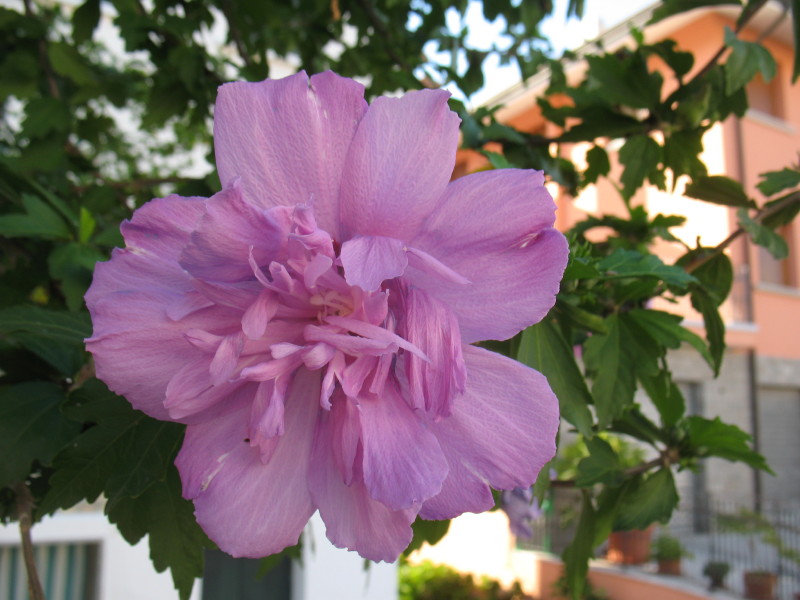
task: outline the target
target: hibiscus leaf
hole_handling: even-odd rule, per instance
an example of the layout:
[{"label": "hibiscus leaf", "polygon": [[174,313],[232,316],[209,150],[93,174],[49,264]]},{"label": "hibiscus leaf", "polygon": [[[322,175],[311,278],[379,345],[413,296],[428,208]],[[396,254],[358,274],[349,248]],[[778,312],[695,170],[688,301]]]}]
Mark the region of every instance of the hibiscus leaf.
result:
[{"label": "hibiscus leaf", "polygon": [[590,494],[584,490],[582,508],[578,525],[571,543],[564,551],[562,556],[565,567],[565,583],[571,600],[577,600],[584,597],[583,592],[585,587],[589,561],[593,556],[596,525],[596,515]]},{"label": "hibiscus leaf", "polygon": [[786,167],[781,170],[762,173],[759,176],[763,179],[757,184],[757,188],[766,196],[771,196],[786,189],[793,188],[800,185],[800,169]]},{"label": "hibiscus leaf", "polygon": [[0,311],[0,332],[49,363],[65,376],[73,376],[85,362],[85,354],[83,339],[91,335],[91,327],[88,312],[72,313],[33,306],[18,305]]},{"label": "hibiscus leaf", "polygon": [[562,417],[577,428],[579,432],[588,438],[593,435],[592,428],[593,420],[588,405],[592,402],[592,398],[575,360],[573,352],[557,326],[552,320],[547,319],[527,329],[523,332],[517,356],[517,360],[539,371],[546,376],[550,385],[558,399]]},{"label": "hibiscus leaf", "polygon": [[618,316],[612,315],[607,320],[608,333],[592,335],[586,342],[584,350],[584,359],[588,376],[592,381],[592,393],[596,409],[598,424],[602,429],[610,424],[615,418],[621,415],[633,400],[635,389],[635,377],[634,366],[628,358],[623,345],[623,331]]},{"label": "hibiscus leaf", "polygon": [[64,393],[60,387],[52,383],[36,381],[0,387],[0,455],[3,459],[0,463],[0,488],[13,484],[26,478],[34,460],[49,466],[54,456],[79,432],[80,426],[66,418],[61,411],[61,406],[65,398]]},{"label": "hibiscus leaf", "polygon": [[641,484],[624,497],[613,526],[615,531],[623,530],[644,529],[654,522],[667,523],[679,500],[673,475],[669,468],[663,468],[645,478]]},{"label": "hibiscus leaf", "polygon": [[412,552],[422,547],[423,544],[427,542],[431,545],[435,544],[444,537],[450,526],[450,520],[424,520],[418,517],[412,524],[413,537],[411,542],[403,553],[404,556],[408,556]]},{"label": "hibiscus leaf", "polygon": [[661,280],[668,285],[683,289],[697,280],[680,267],[665,264],[657,256],[650,254],[643,254],[634,250],[618,249],[598,263],[599,268],[606,271],[606,279],[645,277],[653,277]]},{"label": "hibiscus leaf", "polygon": [[194,519],[192,503],[181,497],[181,484],[177,470],[171,465],[165,479],[152,485],[142,494],[136,498],[120,497],[109,501],[106,507],[106,513],[110,521],[115,524],[129,543],[136,544],[146,533],[149,537],[150,556],[156,571],[161,572],[169,568],[176,588],[179,592],[181,600],[188,600],[195,580],[203,575],[204,549],[213,546]]},{"label": "hibiscus leaf", "polygon": [[576,487],[589,487],[598,483],[602,483],[614,486],[619,485],[623,478],[623,468],[617,455],[609,443],[597,436],[585,442],[590,454],[579,462],[575,482]]},{"label": "hibiscus leaf", "polygon": [[697,286],[693,288],[690,298],[693,308],[702,314],[704,322],[709,349],[712,359],[712,367],[716,376],[719,372],[722,361],[725,348],[725,343],[724,339],[725,331],[725,326],[720,315],[714,296],[713,298],[705,288]]},{"label": "hibiscus leaf", "polygon": [[649,376],[640,376],[639,379],[643,387],[657,409],[664,427],[670,427],[676,424],[685,413],[686,405],[683,395],[678,387],[673,381],[671,372],[665,369],[655,375]]},{"label": "hibiscus leaf", "polygon": [[774,474],[767,464],[765,458],[751,448],[750,444],[752,437],[736,426],[722,422],[718,417],[712,420],[697,416],[687,418],[686,424],[689,441],[701,457],[715,456],[732,461],[740,461],[754,468]]},{"label": "hibiscus leaf", "polygon": [[54,462],[55,471],[50,479],[51,487],[38,508],[39,514],[48,514],[59,508],[67,508],[84,499],[92,502],[103,492],[109,500],[119,496],[136,496],[144,492],[149,486],[163,478],[176,453],[183,435],[183,427],[179,424],[156,421],[131,408],[127,401],[111,392],[99,380],[90,380],[70,395],[70,406],[67,410],[68,416],[85,424],[96,423],[83,431],[73,444],[58,455]]},{"label": "hibiscus leaf", "polygon": [[666,312],[654,310],[634,309],[627,314],[639,325],[653,341],[668,348],[678,349],[683,341],[688,343],[700,353],[712,369],[714,368],[714,360],[708,347],[700,337],[681,325],[682,317]]}]

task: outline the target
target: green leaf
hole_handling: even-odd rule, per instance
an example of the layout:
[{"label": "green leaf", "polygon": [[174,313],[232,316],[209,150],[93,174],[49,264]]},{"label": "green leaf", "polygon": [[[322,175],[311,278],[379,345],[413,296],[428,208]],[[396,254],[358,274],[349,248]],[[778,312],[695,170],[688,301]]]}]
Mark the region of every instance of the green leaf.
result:
[{"label": "green leaf", "polygon": [[592,435],[593,418],[588,407],[592,400],[582,374],[576,363],[572,349],[564,338],[556,324],[549,318],[523,331],[517,356],[517,360],[539,371],[546,376],[553,391],[558,399],[562,417],[577,428],[579,432],[589,439]]},{"label": "green leaf", "polygon": [[91,325],[88,313],[74,313],[45,309],[33,306],[15,306],[0,310],[0,334],[4,334],[37,355],[57,369],[65,376],[73,376],[85,362],[84,338],[91,336]]},{"label": "green leaf", "polygon": [[664,369],[652,376],[640,376],[639,378],[646,392],[653,402],[657,409],[661,418],[662,425],[666,428],[674,426],[684,415],[686,411],[686,404],[685,399],[679,388],[674,382],[670,371]]},{"label": "green leaf", "polygon": [[722,362],[725,348],[724,333],[725,335],[725,327],[719,312],[718,305],[714,297],[710,295],[708,291],[698,286],[693,288],[690,296],[692,305],[694,309],[701,313],[703,317],[709,349],[713,361],[712,363],[715,376],[719,374],[719,370]]},{"label": "green leaf", "polygon": [[195,521],[192,503],[181,497],[181,482],[176,468],[170,464],[165,479],[153,484],[137,498],[119,497],[108,502],[106,512],[110,521],[115,524],[129,543],[136,544],[145,534],[149,534],[150,557],[157,572],[170,569],[175,587],[179,592],[181,600],[188,600],[195,580],[203,575],[204,548],[213,546]]},{"label": "green leaf", "polygon": [[100,17],[100,0],[86,0],[83,4],[76,9],[72,16],[73,38],[77,44],[90,40],[96,27],[97,27]]},{"label": "green leaf", "polygon": [[623,479],[623,468],[617,455],[608,442],[597,436],[585,442],[590,455],[581,460],[578,465],[575,483],[576,487],[589,487],[597,483],[601,483],[613,486],[619,485]]},{"label": "green leaf", "polygon": [[52,42],[48,44],[47,51],[49,60],[53,68],[58,74],[68,78],[78,85],[89,85],[95,82],[95,75],[91,69],[87,66],[85,60],[75,48],[64,42]]},{"label": "green leaf", "polygon": [[71,115],[67,104],[50,97],[42,97],[29,102],[24,110],[26,115],[22,133],[26,136],[32,138],[45,137],[53,132],[62,133],[69,131],[71,123]]},{"label": "green leaf", "polygon": [[413,537],[409,546],[403,551],[403,555],[407,556],[412,552],[420,548],[426,543],[433,545],[442,539],[450,528],[450,520],[424,520],[418,517],[412,524]]},{"label": "green leaf", "polygon": [[[788,224],[794,220],[800,210],[800,191],[794,191],[787,195],[779,197],[763,205],[765,210],[772,210],[771,214],[767,214],[761,219],[761,224],[768,229],[775,229]],[[781,204],[779,208],[775,209],[774,206]]]},{"label": "green leaf", "polygon": [[742,208],[737,211],[737,216],[739,223],[746,231],[750,236],[754,243],[767,249],[774,258],[778,260],[787,258],[789,253],[789,248],[787,242],[782,236],[752,219],[748,214],[746,209]]},{"label": "green leaf", "polygon": [[596,410],[598,424],[601,429],[606,427],[632,403],[635,390],[635,380],[634,369],[625,352],[618,315],[612,315],[607,320],[607,334],[593,334],[586,342],[584,348],[584,358],[588,377],[592,380],[592,393]]},{"label": "green leaf", "polygon": [[774,474],[767,464],[765,458],[751,448],[750,444],[752,437],[736,426],[722,422],[719,417],[712,420],[697,416],[691,416],[686,421],[689,440],[699,457],[715,456],[731,461],[743,462],[752,467]]},{"label": "green leaf", "polygon": [[302,558],[302,536],[296,545],[290,546],[279,552],[261,559],[256,577],[260,578],[266,575],[280,563],[285,558],[300,561]]},{"label": "green leaf", "polygon": [[719,252],[714,248],[706,248],[700,247],[688,252],[677,261],[676,265],[684,267],[702,259],[711,254],[710,258],[692,270],[692,275],[696,277],[714,301],[717,306],[721,305],[728,296],[732,288],[733,282],[733,267],[730,259],[725,253]]},{"label": "green leaf", "polygon": [[15,385],[0,387],[0,454],[3,458],[0,462],[0,488],[25,480],[34,461],[38,461],[45,465],[50,465],[53,458],[80,430],[79,425],[62,416],[61,405],[65,398],[63,390],[57,385],[46,382],[28,382]]},{"label": "green leaf", "polygon": [[565,581],[571,600],[579,600],[584,597],[583,593],[585,586],[589,560],[593,557],[595,533],[595,511],[589,493],[584,490],[581,513],[577,527],[571,543],[565,550],[563,554],[563,559],[565,567]]},{"label": "green leaf", "polygon": [[735,33],[726,27],[725,32],[725,43],[732,51],[724,66],[726,81],[726,93],[731,94],[737,90],[742,88],[753,79],[757,72],[760,72],[764,80],[768,82],[775,76],[777,69],[775,61],[770,52],[759,43],[743,41],[737,38]]},{"label": "green leaf", "polygon": [[80,209],[78,241],[82,243],[88,242],[92,235],[96,227],[96,221],[91,213],[83,206]]},{"label": "green leaf", "polygon": [[36,196],[28,194],[22,194],[22,200],[25,213],[16,213],[0,215],[0,234],[9,237],[39,237],[47,239],[69,239],[71,235],[67,225],[57,212]]},{"label": "green leaf", "polygon": [[687,175],[693,178],[706,176],[707,168],[699,156],[703,150],[702,138],[706,130],[702,129],[676,131],[666,138],[664,144],[664,167],[673,170],[673,189],[680,175]]},{"label": "green leaf", "polygon": [[800,185],[800,169],[786,167],[779,171],[772,171],[759,174],[762,179],[757,185],[758,189],[766,196],[770,196],[787,189],[793,188]]},{"label": "green leaf", "polygon": [[738,182],[728,177],[720,175],[697,177],[685,188],[684,195],[693,198],[717,204],[738,207],[755,207],[755,202],[748,197],[742,185]]},{"label": "green leaf", "polygon": [[679,501],[673,475],[669,468],[662,468],[649,476],[639,485],[624,497],[613,526],[615,531],[623,530],[644,529],[655,522],[667,523]]},{"label": "green leaf", "polygon": [[610,163],[608,155],[604,148],[595,144],[586,154],[587,168],[584,173],[584,184],[596,183],[599,177],[607,175],[610,170]]},{"label": "green leaf", "polygon": [[606,332],[605,320],[600,316],[589,312],[562,300],[557,300],[556,308],[560,319],[570,327],[576,326],[596,333],[602,333]]},{"label": "green leaf", "polygon": [[49,274],[56,280],[61,281],[61,286],[68,308],[72,311],[78,311],[83,305],[83,298],[92,280],[93,269],[97,262],[105,258],[98,250],[85,244],[73,242],[56,247],[48,258]]},{"label": "green leaf", "polygon": [[620,179],[622,186],[622,192],[625,199],[630,199],[633,195],[643,184],[646,178],[650,177],[652,182],[653,172],[658,170],[658,165],[662,161],[663,149],[657,142],[647,135],[634,135],[628,139],[619,151],[619,161],[625,167]]},{"label": "green leaf", "polygon": [[633,250],[618,249],[598,263],[598,267],[606,272],[606,279],[620,278],[653,277],[661,280],[668,285],[680,288],[685,288],[691,283],[696,282],[695,278],[680,267],[666,265],[656,256],[652,254],[646,254]]},{"label": "green leaf", "polygon": [[681,325],[683,318],[677,315],[661,311],[640,309],[633,309],[628,314],[648,335],[653,341],[666,347],[675,349],[679,348],[682,342],[688,343],[698,351],[713,369],[713,358],[708,348],[701,338]]},{"label": "green leaf", "polygon": [[38,508],[41,514],[51,513],[59,508],[67,508],[84,499],[93,502],[102,492],[109,500],[121,496],[138,496],[157,481],[162,480],[176,453],[182,439],[184,427],[179,424],[154,420],[131,408],[127,401],[111,392],[98,380],[89,380],[69,397],[73,405],[68,412],[69,416],[85,424],[96,423],[81,434],[70,447],[61,452],[54,462],[55,471],[50,479],[51,487]]}]

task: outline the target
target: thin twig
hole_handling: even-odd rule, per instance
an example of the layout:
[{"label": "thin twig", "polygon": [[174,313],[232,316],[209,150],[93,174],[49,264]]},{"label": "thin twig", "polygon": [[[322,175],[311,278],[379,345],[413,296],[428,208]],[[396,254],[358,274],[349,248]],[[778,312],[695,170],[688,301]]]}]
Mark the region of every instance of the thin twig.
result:
[{"label": "thin twig", "polygon": [[31,535],[33,500],[27,485],[19,483],[14,486],[14,491],[16,498],[16,507],[20,530],[23,557],[26,569],[29,595],[30,600],[46,600],[36,566]]}]

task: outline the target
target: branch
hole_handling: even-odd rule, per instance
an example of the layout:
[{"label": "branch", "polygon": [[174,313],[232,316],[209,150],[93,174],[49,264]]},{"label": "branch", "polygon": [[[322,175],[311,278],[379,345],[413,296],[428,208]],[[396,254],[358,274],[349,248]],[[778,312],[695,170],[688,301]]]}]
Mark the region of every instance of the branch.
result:
[{"label": "branch", "polygon": [[[709,252],[687,263],[684,268],[687,273],[690,273],[706,263],[721,253],[732,244],[735,240],[747,231],[741,226],[734,231],[724,240]],[[788,195],[780,201],[768,207],[762,208],[756,215],[753,220],[760,223],[765,219],[792,204],[800,201],[800,191]]]},{"label": "branch", "polygon": [[39,578],[35,560],[31,535],[33,500],[27,485],[19,483],[14,486],[14,491],[16,498],[17,517],[19,522],[23,557],[26,569],[29,595],[30,600],[45,600],[44,592]]},{"label": "branch", "polygon": [[[656,467],[661,467],[668,468],[680,460],[680,455],[677,451],[669,449],[664,449],[658,457],[626,469],[623,472],[624,477],[631,477],[648,472]],[[576,488],[575,479],[561,480],[555,479],[550,481],[550,486],[556,488]]]}]

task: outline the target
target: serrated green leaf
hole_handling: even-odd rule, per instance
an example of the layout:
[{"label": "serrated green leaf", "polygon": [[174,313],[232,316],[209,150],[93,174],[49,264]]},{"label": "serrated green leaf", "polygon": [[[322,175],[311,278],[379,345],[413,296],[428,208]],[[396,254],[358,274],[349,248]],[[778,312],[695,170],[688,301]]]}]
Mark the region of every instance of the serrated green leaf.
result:
[{"label": "serrated green leaf", "polygon": [[675,485],[673,474],[669,468],[662,468],[644,479],[638,486],[625,496],[616,517],[613,528],[617,531],[622,530],[644,529],[655,522],[667,523],[679,501],[679,497]]},{"label": "serrated green leaf", "polygon": [[658,166],[663,157],[663,149],[657,142],[647,135],[634,135],[629,138],[619,151],[619,161],[625,167],[620,179],[622,186],[622,192],[625,199],[630,199],[633,195],[644,183],[645,179],[653,176],[654,172],[658,172]]},{"label": "serrated green leaf", "polygon": [[672,427],[683,417],[686,411],[686,405],[684,397],[679,388],[674,382],[670,371],[664,369],[652,376],[640,376],[639,379],[643,387],[657,409],[661,418],[661,422],[664,427]]},{"label": "serrated green leaf", "polygon": [[[768,202],[764,206],[764,210],[770,210],[772,214],[767,214],[762,218],[761,223],[763,226],[773,230],[788,224],[793,221],[800,211],[800,191],[795,191]],[[779,208],[774,208],[780,204]]]},{"label": "serrated green leaf", "polygon": [[724,333],[725,335],[725,327],[715,300],[706,289],[698,286],[692,290],[690,297],[693,308],[699,312],[703,317],[709,349],[713,362],[712,363],[715,376],[719,374],[719,370],[722,362],[725,348]]},{"label": "serrated green leaf", "polygon": [[772,171],[759,174],[762,179],[756,186],[764,195],[769,196],[773,195],[784,190],[800,186],[800,169],[786,167],[779,171]]},{"label": "serrated green leaf", "polygon": [[703,150],[702,140],[705,130],[701,129],[675,131],[664,140],[664,167],[673,171],[673,190],[678,179],[683,174],[693,178],[704,177],[708,170],[699,156]]},{"label": "serrated green leaf", "polygon": [[109,391],[107,387],[97,380],[89,380],[69,397],[75,405],[68,412],[69,416],[85,424],[96,423],[81,434],[70,447],[61,452],[54,462],[55,471],[50,479],[50,489],[37,508],[41,514],[51,513],[59,508],[67,508],[84,499],[93,502],[102,492],[109,500],[121,496],[135,497],[143,493],[149,486],[162,479],[173,460],[183,436],[183,425],[155,420],[131,408],[127,401]]},{"label": "serrated green leaf", "polygon": [[595,144],[586,154],[587,168],[584,172],[584,184],[596,183],[599,177],[607,175],[610,170],[610,163],[608,155],[604,148]]},{"label": "serrated green leaf", "polygon": [[42,358],[66,376],[73,376],[85,362],[85,352],[83,340],[91,335],[91,325],[88,313],[73,313],[48,309],[32,306],[16,306],[0,310],[0,332]]},{"label": "serrated green leaf", "polygon": [[585,586],[589,560],[593,557],[595,533],[595,510],[590,495],[584,490],[581,513],[577,527],[571,543],[565,550],[563,554],[563,559],[565,567],[565,581],[571,600],[580,600],[583,596]]},{"label": "serrated green leaf", "polygon": [[605,278],[610,279],[622,278],[649,277],[656,278],[671,286],[683,288],[696,281],[694,277],[679,267],[664,264],[659,257],[652,254],[646,254],[633,250],[618,249],[598,263],[598,267],[606,272]]},{"label": "serrated green leaf", "polygon": [[182,600],[188,600],[195,580],[203,575],[204,548],[213,546],[195,521],[193,504],[181,497],[181,485],[177,469],[170,465],[165,478],[151,486],[137,498],[119,497],[107,503],[106,512],[111,522],[115,523],[128,542],[134,544],[145,535],[149,535],[150,556],[156,571],[161,572],[169,568],[176,588]]},{"label": "serrated green leaf", "polygon": [[578,465],[575,483],[576,487],[589,487],[597,483],[601,483],[613,486],[619,485],[623,479],[623,468],[618,456],[608,442],[596,436],[585,442],[590,455],[581,460]]},{"label": "serrated green leaf", "polygon": [[742,185],[738,182],[728,177],[720,175],[697,177],[685,188],[684,195],[693,198],[717,204],[738,207],[755,207],[755,202],[748,197]]},{"label": "serrated green leaf", "polygon": [[586,342],[584,348],[584,359],[588,376],[592,381],[592,391],[599,428],[604,428],[624,412],[633,400],[635,389],[635,378],[633,366],[626,355],[622,340],[622,334],[618,315],[612,315],[607,320],[608,333],[592,335]]},{"label": "serrated green leaf", "polygon": [[558,328],[551,320],[547,319],[523,331],[517,356],[517,360],[539,371],[546,376],[553,391],[558,399],[562,417],[577,428],[579,432],[588,438],[592,436],[593,419],[588,406],[592,400],[582,374],[575,361],[574,354]]},{"label": "serrated green leaf", "polygon": [[28,137],[35,138],[47,136],[53,132],[62,133],[69,131],[71,120],[71,115],[67,104],[54,98],[44,97],[30,101],[27,105],[25,111],[26,116],[23,126],[23,134]]},{"label": "serrated green leaf", "polygon": [[688,343],[698,351],[713,369],[713,359],[708,348],[701,338],[681,325],[682,317],[661,311],[640,309],[633,309],[628,314],[654,341],[668,348],[678,349],[683,341]]},{"label": "serrated green leaf", "polygon": [[94,267],[98,261],[102,261],[105,257],[94,247],[79,243],[73,242],[56,247],[48,258],[48,264],[51,277],[61,283],[61,288],[68,307],[71,311],[78,311],[83,305],[83,298],[92,280],[92,275]]},{"label": "serrated green leaf", "polygon": [[711,258],[692,270],[692,275],[697,278],[718,307],[729,296],[733,283],[733,267],[730,259],[725,253],[719,252],[714,248],[705,248],[701,247],[690,251],[677,261],[676,265],[684,267],[696,261],[704,259],[710,254]]},{"label": "serrated green leaf", "polygon": [[774,258],[778,260],[787,258],[789,253],[789,248],[787,242],[782,236],[752,219],[748,214],[746,209],[740,209],[737,213],[737,217],[740,224],[750,236],[754,243],[767,249]]},{"label": "serrated green leaf", "polygon": [[409,546],[403,551],[403,555],[407,556],[412,552],[420,548],[426,543],[433,545],[442,539],[449,529],[451,520],[424,520],[418,517],[412,524],[413,537]]},{"label": "serrated green leaf", "polygon": [[65,397],[63,390],[55,384],[46,382],[28,382],[20,384],[0,387],[0,454],[3,458],[0,462],[0,488],[25,479],[34,460],[49,466],[53,458],[80,430],[79,425],[66,418],[61,411],[61,405]]},{"label": "serrated green leaf", "polygon": [[767,464],[765,458],[760,454],[754,451],[750,445],[752,437],[736,426],[722,422],[719,417],[712,420],[697,416],[690,416],[686,422],[688,437],[692,446],[700,457],[716,456],[731,461],[743,462],[752,467],[774,474]]},{"label": "serrated green leaf", "polygon": [[85,60],[75,48],[64,42],[50,42],[47,47],[47,52],[50,63],[55,71],[59,74],[70,79],[75,83],[79,85],[88,85],[95,82],[95,76],[93,72],[87,65]]},{"label": "serrated green leaf", "polygon": [[759,71],[764,80],[768,82],[775,76],[777,68],[775,61],[770,52],[759,43],[739,40],[730,28],[725,28],[725,43],[733,50],[724,65],[726,81],[726,93],[730,95],[737,90],[745,87],[754,77]]},{"label": "serrated green leaf", "polygon": [[9,237],[39,237],[47,239],[69,239],[71,236],[69,228],[62,218],[54,210],[38,197],[28,194],[22,194],[22,200],[25,213],[16,213],[0,215],[0,234]]},{"label": "serrated green leaf", "polygon": [[100,0],[86,0],[83,4],[76,9],[72,17],[73,37],[77,45],[92,38],[93,33],[98,24],[100,17]]}]

